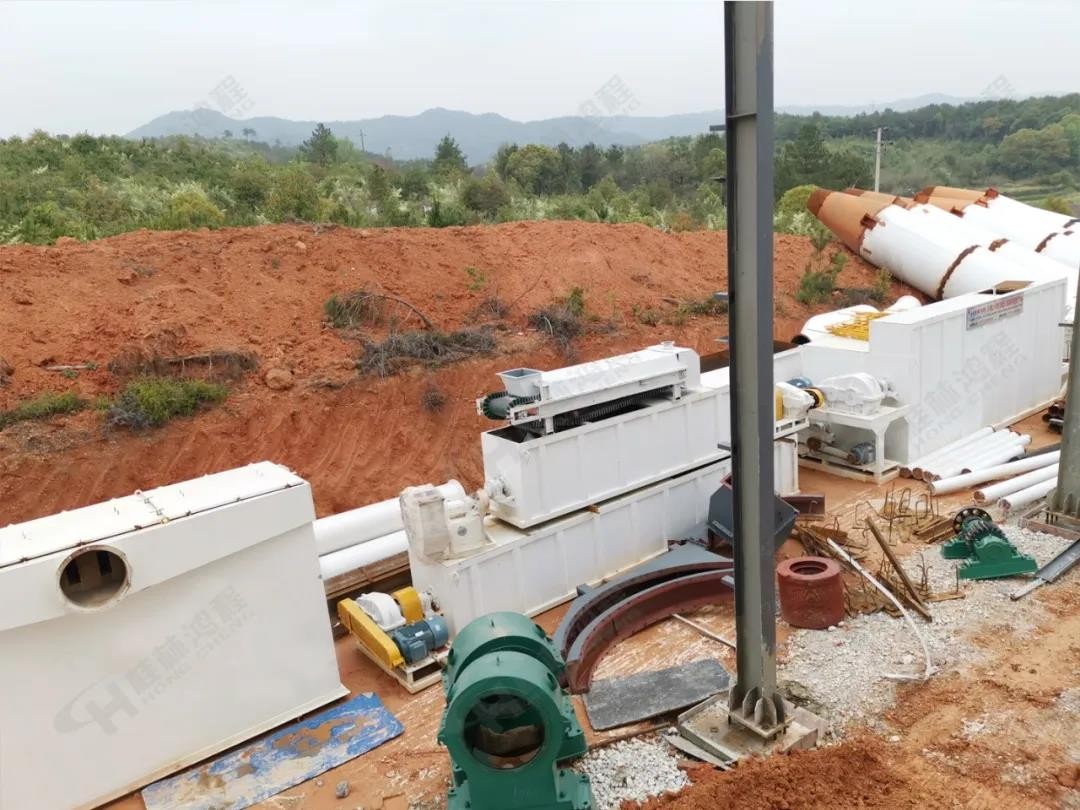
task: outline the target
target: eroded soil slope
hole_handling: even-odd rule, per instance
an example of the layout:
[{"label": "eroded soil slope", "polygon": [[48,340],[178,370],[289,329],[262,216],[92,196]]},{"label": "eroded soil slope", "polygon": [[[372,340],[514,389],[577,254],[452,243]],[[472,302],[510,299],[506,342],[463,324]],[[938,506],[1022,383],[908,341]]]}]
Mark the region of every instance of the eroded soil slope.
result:
[{"label": "eroded soil slope", "polygon": [[[668,317],[682,301],[699,301],[726,285],[726,235],[721,232],[664,233],[642,226],[555,222],[518,223],[489,227],[367,230],[281,226],[197,232],[138,232],[92,243],[0,248],[0,355],[13,370],[0,387],[0,407],[9,408],[44,391],[73,391],[89,398],[112,395],[125,381],[115,361],[132,353],[175,358],[222,350],[254,353],[260,368],[236,381],[224,406],[144,433],[102,429],[101,414],[89,412],[11,426],[0,432],[0,525],[261,459],[284,463],[311,480],[321,515],[393,495],[408,484],[458,477],[471,487],[481,483],[478,432],[492,424],[476,415],[472,399],[499,386],[494,372],[523,364],[547,369],[566,363],[548,335],[528,327],[530,313],[579,287],[585,292],[587,332],[573,347],[581,361],[674,339],[707,353],[727,330],[726,317]],[[365,287],[406,299],[444,331],[489,321],[497,336],[496,354],[434,369],[415,368],[386,379],[360,376],[354,368],[364,337],[379,338],[379,332],[340,332],[325,323],[323,307],[328,297]],[[803,238],[780,235],[776,242],[776,335],[790,338],[810,313],[841,305],[838,297],[811,310],[793,297],[814,248]],[[851,255],[837,285],[846,288],[871,288],[876,271]],[[292,388],[272,391],[262,380],[270,367],[292,371]],[[420,401],[432,386],[448,398],[439,410],[424,409]],[[418,328],[418,318],[399,306],[392,316],[398,329]],[[476,312],[492,297],[510,307],[502,319]],[[45,367],[92,363],[93,368],[62,372]],[[664,316],[654,326],[645,314],[652,309]]]}]

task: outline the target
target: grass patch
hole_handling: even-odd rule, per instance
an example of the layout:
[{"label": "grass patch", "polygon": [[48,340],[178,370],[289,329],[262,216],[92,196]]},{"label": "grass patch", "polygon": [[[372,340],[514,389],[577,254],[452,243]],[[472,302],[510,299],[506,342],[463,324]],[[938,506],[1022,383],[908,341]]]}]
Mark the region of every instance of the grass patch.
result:
[{"label": "grass patch", "polygon": [[660,324],[679,326],[686,324],[691,318],[706,316],[717,317],[728,313],[728,305],[726,301],[721,301],[712,296],[702,298],[683,301],[677,304],[668,301],[675,306],[662,309],[649,307],[645,308],[635,305],[632,309],[632,313],[636,321],[648,326],[656,326]]},{"label": "grass patch", "polygon": [[343,329],[366,325],[382,325],[386,318],[386,299],[362,289],[341,295],[333,295],[324,303],[324,314],[326,319],[334,328]]},{"label": "grass patch", "polygon": [[142,429],[160,426],[177,417],[190,415],[203,408],[218,404],[225,400],[228,390],[224,385],[198,380],[180,380],[164,377],[145,377],[129,383],[105,412],[108,426]]},{"label": "grass patch", "polygon": [[558,300],[532,314],[529,319],[530,326],[541,331],[547,332],[558,346],[560,352],[565,359],[571,360],[575,357],[574,341],[584,332],[585,326],[583,318],[586,312],[586,305],[583,288],[574,286],[564,299]]},{"label": "grass patch", "polygon": [[481,354],[490,354],[496,347],[496,339],[489,328],[473,328],[447,333],[436,331],[413,331],[392,333],[382,342],[365,341],[363,351],[357,365],[361,373],[387,377],[410,365],[420,362],[433,368]]},{"label": "grass patch", "polygon": [[59,414],[72,413],[80,411],[88,407],[89,403],[72,392],[59,393],[46,393],[21,403],[7,411],[0,411],[0,430],[16,422],[46,419]]}]

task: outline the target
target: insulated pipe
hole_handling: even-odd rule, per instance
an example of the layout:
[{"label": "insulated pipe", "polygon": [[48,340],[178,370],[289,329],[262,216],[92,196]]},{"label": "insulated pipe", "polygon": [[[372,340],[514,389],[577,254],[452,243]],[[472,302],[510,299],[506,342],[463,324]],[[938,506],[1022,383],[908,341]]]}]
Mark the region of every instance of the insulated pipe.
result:
[{"label": "insulated pipe", "polygon": [[954,213],[965,221],[998,233],[1072,269],[1080,265],[1080,227],[1067,216],[1042,210],[1003,196],[992,190],[976,201],[962,200],[924,191],[915,196],[916,202],[926,202]]},{"label": "insulated pipe", "polygon": [[1010,495],[1001,501],[1002,508],[1008,511],[1026,506],[1048,495],[1056,485],[1056,479],[1052,478]]},{"label": "insulated pipe", "polygon": [[401,530],[319,557],[319,564],[322,577],[324,581],[341,574],[379,562],[407,551],[408,541],[405,531]]},{"label": "insulated pipe", "polygon": [[[315,520],[313,527],[316,539],[317,553],[322,556],[396,532],[403,528],[399,499],[392,498]],[[436,488],[448,499],[461,499],[465,495],[463,486],[452,480]]]},{"label": "insulated pipe", "polygon": [[973,494],[973,500],[979,504],[993,503],[1004,497],[1056,476],[1060,466],[1055,463],[1045,467],[1034,470],[994,485],[978,489]]},{"label": "insulated pipe", "polygon": [[1016,438],[1016,434],[1006,430],[994,432],[994,433],[977,441],[964,446],[937,459],[922,468],[921,479],[925,481],[937,480],[960,474],[968,461],[1010,442]]},{"label": "insulated pipe", "polygon": [[1057,464],[1061,452],[1054,452],[1029,456],[1017,461],[1002,464],[930,483],[930,492],[934,495],[944,495],[984,483],[1019,475],[1023,473]]},{"label": "insulated pipe", "polygon": [[932,462],[947,454],[990,435],[995,431],[990,426],[979,429],[973,433],[956,440],[932,452],[921,457],[907,467],[902,467],[900,473],[906,477],[920,477],[921,470],[928,462]]},{"label": "insulated pipe", "polygon": [[883,268],[899,279],[935,298],[946,298],[983,290],[1005,281],[1037,280],[1047,276],[1027,270],[987,247],[978,244],[978,238],[964,233],[965,229],[945,227],[938,217],[923,210],[913,211],[896,204],[882,205],[883,200],[817,189],[808,198],[807,208],[849,247],[876,266]]},{"label": "insulated pipe", "polygon": [[1024,447],[1031,442],[1031,436],[1025,435],[1018,441],[999,450],[972,461],[960,472],[967,473],[980,471],[1016,459],[1024,454]]}]

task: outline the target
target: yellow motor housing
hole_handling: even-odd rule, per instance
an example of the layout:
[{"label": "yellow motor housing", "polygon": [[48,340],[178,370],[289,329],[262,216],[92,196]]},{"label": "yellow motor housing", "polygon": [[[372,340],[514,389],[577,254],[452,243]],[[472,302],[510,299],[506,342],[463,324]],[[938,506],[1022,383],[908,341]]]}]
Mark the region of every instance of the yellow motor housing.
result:
[{"label": "yellow motor housing", "polygon": [[376,658],[390,668],[398,667],[404,664],[404,660],[397,645],[393,641],[360,607],[354,599],[342,599],[337,606],[338,615],[344,627]]}]

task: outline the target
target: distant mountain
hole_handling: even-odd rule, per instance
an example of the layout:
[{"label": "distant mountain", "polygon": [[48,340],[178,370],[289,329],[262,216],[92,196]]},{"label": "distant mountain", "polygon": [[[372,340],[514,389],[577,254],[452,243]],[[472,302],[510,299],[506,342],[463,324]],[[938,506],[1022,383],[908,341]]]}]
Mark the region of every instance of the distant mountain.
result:
[{"label": "distant mountain", "polygon": [[[500,145],[509,142],[580,146],[591,141],[604,147],[614,144],[630,146],[667,138],[705,133],[709,125],[723,122],[723,110],[664,116],[618,116],[595,118],[574,116],[519,122],[494,113],[477,114],[434,107],[415,116],[392,116],[350,121],[323,121],[334,133],[375,154],[387,153],[399,160],[432,157],[437,141],[448,133],[456,139],[472,165],[490,160]],[[129,138],[149,138],[183,134],[212,138],[220,137],[227,129],[239,138],[243,129],[255,130],[255,140],[295,147],[309,136],[317,121],[296,121],[275,117],[235,119],[208,108],[166,113],[128,133]],[[933,104],[959,104],[971,100],[936,94],[882,104],[855,106],[795,106],[779,108],[779,112],[793,114],[853,115],[888,108],[901,112]]]}]

